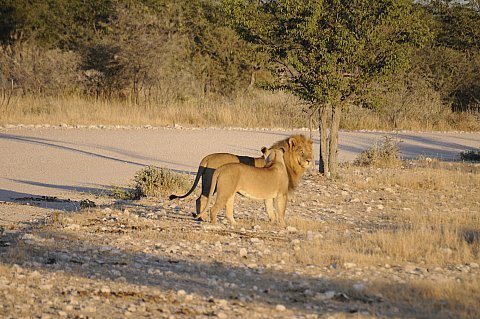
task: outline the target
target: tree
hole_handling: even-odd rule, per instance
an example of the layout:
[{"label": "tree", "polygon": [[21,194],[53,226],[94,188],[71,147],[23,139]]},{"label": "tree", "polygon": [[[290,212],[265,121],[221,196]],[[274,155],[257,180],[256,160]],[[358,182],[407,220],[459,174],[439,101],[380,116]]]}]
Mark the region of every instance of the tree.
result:
[{"label": "tree", "polygon": [[429,36],[429,28],[422,22],[420,11],[412,1],[403,0],[225,0],[226,7],[238,32],[244,39],[257,45],[268,54],[275,67],[273,71],[275,79],[271,89],[282,89],[291,92],[307,102],[314,111],[318,109],[320,140],[320,172],[328,176],[336,174],[337,166],[338,132],[342,110],[345,104],[354,102],[363,90],[367,90],[370,82],[408,67],[409,57],[412,48],[421,45]]},{"label": "tree", "polygon": [[433,21],[432,26],[435,36],[430,46],[419,52],[418,56],[420,71],[431,83],[433,88],[441,94],[445,102],[449,103],[454,111],[480,111],[480,2],[476,0],[467,1],[437,0],[425,5],[426,12],[430,15],[429,19]]}]

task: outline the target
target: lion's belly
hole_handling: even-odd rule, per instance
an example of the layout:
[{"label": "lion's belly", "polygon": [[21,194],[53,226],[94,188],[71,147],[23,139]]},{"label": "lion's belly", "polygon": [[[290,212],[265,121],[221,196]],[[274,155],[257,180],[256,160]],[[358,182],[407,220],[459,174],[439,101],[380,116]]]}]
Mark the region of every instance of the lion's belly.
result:
[{"label": "lion's belly", "polygon": [[250,191],[238,190],[237,192],[243,196],[253,199],[257,200],[261,200],[274,198],[276,197],[276,193],[265,191],[253,191],[255,192]]}]

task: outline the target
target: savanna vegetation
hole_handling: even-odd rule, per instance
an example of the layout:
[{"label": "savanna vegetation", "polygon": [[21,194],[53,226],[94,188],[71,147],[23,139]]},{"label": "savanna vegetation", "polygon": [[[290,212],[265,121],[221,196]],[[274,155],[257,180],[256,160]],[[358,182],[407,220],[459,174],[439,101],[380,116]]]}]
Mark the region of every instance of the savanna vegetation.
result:
[{"label": "savanna vegetation", "polygon": [[479,130],[480,86],[480,5],[478,1],[298,1],[232,1],[102,0],[98,1],[64,0],[3,0],[0,11],[0,123],[128,124],[163,124],[292,127],[307,126],[310,114],[318,109],[326,119],[334,111],[340,128],[471,130]]}]

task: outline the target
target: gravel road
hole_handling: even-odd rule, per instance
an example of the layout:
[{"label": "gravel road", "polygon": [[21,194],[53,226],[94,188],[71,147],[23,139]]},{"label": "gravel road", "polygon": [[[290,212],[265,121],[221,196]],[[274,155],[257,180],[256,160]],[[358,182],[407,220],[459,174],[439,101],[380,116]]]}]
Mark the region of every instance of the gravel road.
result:
[{"label": "gravel road", "polygon": [[[201,158],[207,154],[215,152],[229,152],[244,155],[256,156],[263,145],[267,146],[292,134],[300,133],[308,135],[309,131],[255,130],[229,129],[139,128],[59,127],[17,127],[0,128],[0,201],[11,201],[16,198],[22,198],[40,196],[55,196],[61,198],[74,198],[82,193],[93,194],[101,192],[114,185],[128,185],[137,170],[146,165],[164,166],[179,171],[194,173]],[[412,158],[421,155],[448,160],[455,160],[461,151],[480,147],[480,133],[358,132],[341,131],[339,139],[339,160],[344,161],[352,161],[359,152],[370,147],[386,135],[390,135],[401,140],[401,150],[403,158]],[[314,135],[315,156],[318,157],[318,135]]]}]

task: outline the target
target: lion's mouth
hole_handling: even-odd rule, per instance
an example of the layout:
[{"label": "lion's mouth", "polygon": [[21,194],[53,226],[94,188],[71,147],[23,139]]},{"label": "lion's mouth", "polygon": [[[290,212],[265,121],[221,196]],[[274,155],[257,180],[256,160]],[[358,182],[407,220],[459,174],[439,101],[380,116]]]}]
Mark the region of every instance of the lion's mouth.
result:
[{"label": "lion's mouth", "polygon": [[310,166],[311,162],[312,161],[307,161],[309,160],[303,162],[299,162],[299,165],[303,168],[308,168]]}]

